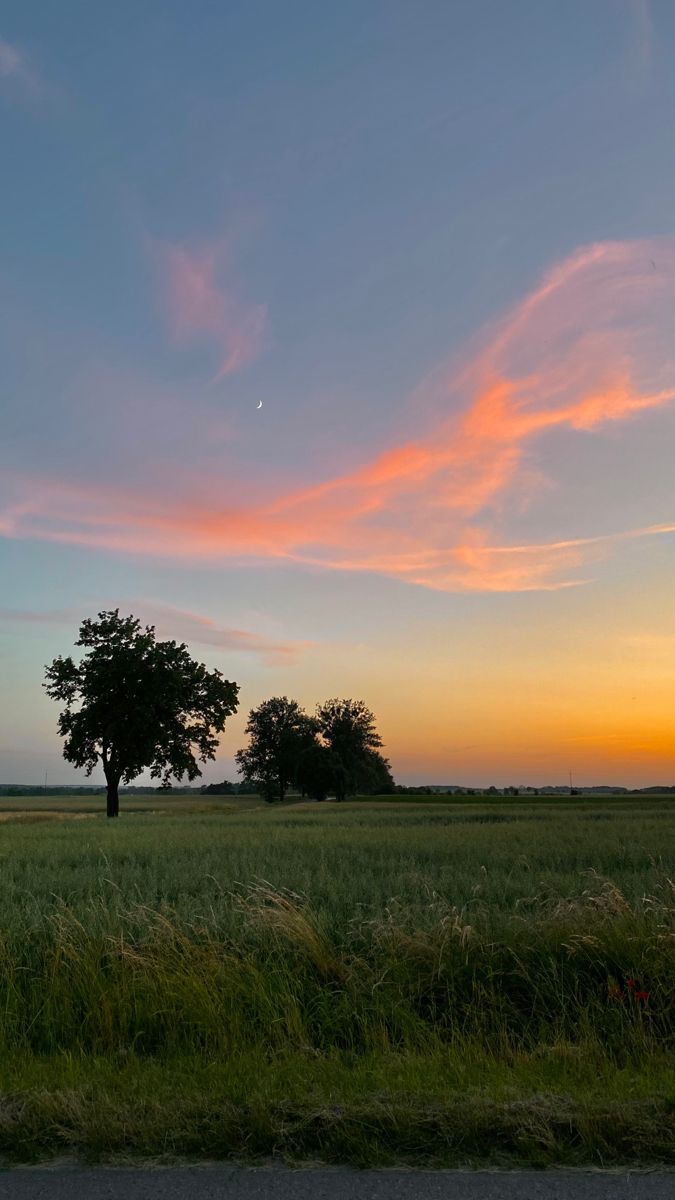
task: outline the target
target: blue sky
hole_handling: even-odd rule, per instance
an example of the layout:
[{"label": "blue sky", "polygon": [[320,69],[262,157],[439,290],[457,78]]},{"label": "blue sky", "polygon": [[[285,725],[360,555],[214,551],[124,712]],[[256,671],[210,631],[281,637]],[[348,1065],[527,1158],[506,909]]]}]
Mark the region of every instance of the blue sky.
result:
[{"label": "blue sky", "polygon": [[611,770],[638,783],[672,778],[667,716],[675,627],[662,600],[672,585],[673,279],[675,8],[665,0],[341,4],[20,4],[9,1],[0,21],[0,122],[4,150],[0,232],[0,571],[3,582],[0,615],[0,780],[75,779],[59,756],[54,707],[40,693],[42,665],[71,646],[79,619],[105,606],[134,611],[242,684],[242,706],[206,779],[229,776],[248,707],[268,695],[288,692],[309,705],[337,693],[362,695],[375,708],[398,777],[453,782],[543,781],[566,773],[571,744],[578,772],[598,781]]}]

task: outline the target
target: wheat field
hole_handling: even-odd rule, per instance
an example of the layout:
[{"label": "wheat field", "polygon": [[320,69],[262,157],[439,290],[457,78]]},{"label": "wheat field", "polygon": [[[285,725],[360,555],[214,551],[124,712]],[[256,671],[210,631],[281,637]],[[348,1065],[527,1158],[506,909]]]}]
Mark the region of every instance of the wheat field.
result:
[{"label": "wheat field", "polygon": [[671,1162],[675,1145],[675,863],[675,807],[669,797],[493,801],[470,798],[272,806],[227,798],[125,798],[120,822],[105,822],[99,796],[0,802],[0,1151],[7,1161],[68,1152],[87,1157],[266,1156],[366,1163]]}]

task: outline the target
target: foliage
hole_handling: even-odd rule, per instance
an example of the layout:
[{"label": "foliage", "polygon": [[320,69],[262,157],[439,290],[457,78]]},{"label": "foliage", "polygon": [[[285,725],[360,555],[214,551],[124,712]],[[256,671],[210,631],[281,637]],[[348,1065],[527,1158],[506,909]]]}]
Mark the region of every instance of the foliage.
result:
[{"label": "foliage", "polygon": [[314,745],[316,737],[316,723],[297,702],[284,696],[269,699],[250,711],[246,731],[249,737],[248,746],[237,751],[235,759],[245,780],[259,785],[261,793],[268,802],[283,801],[288,787],[298,782],[299,764],[304,752]]},{"label": "foliage", "polygon": [[129,783],[144,770],[167,785],[172,777],[194,779],[201,773],[198,764],[214,757],[226,718],[237,710],[238,686],[190,658],[185,644],[156,640],[154,626],[142,627],[134,616],[120,617],[118,610],[100,612],[98,621],[84,620],[76,644],[88,650],[80,662],[58,656],[46,670],[45,688],[50,697],[66,704],[58,719],[58,731],[64,739],[63,758],[90,774],[100,761],[106,778],[109,816],[118,815],[118,791],[120,780]]},{"label": "foliage", "polygon": [[375,727],[375,718],[363,701],[333,699],[318,707],[316,717],[309,717],[298,703],[284,696],[270,699],[250,712],[246,731],[249,736],[249,746],[238,751],[235,757],[243,777],[253,785],[267,801],[283,800],[289,786],[296,786],[305,795],[321,800],[333,793],[339,801],[348,794],[391,794],[395,788],[389,763],[377,749],[382,743]]},{"label": "foliage", "polygon": [[[343,801],[347,795],[356,795],[362,788],[364,779],[374,781],[378,774],[382,775],[384,760],[377,764],[372,755],[382,744],[382,740],[375,727],[375,716],[363,701],[350,699],[331,699],[318,706],[316,715],[320,734],[340,765],[340,770],[336,783],[336,798]],[[370,787],[366,786],[364,790],[369,791]]]},{"label": "foliage", "polygon": [[336,782],[340,778],[341,764],[329,747],[323,745],[315,738],[301,753],[298,764],[297,782],[303,794],[311,798],[321,801],[326,800],[336,786]]},{"label": "foliage", "polygon": [[389,761],[379,751],[367,749],[363,751],[362,767],[358,770],[357,783],[357,790],[360,794],[369,795],[385,795],[394,793],[396,786],[392,775]]}]

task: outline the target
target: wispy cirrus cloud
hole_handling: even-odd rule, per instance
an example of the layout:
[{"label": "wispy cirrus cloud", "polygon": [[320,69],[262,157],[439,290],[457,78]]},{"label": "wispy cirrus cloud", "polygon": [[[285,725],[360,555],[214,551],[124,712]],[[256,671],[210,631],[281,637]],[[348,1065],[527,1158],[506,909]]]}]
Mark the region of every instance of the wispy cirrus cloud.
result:
[{"label": "wispy cirrus cloud", "polygon": [[224,240],[196,245],[177,243],[156,247],[162,282],[163,301],[171,333],[177,345],[211,344],[219,357],[216,379],[221,379],[241,370],[257,359],[262,352],[267,322],[267,310],[265,305],[247,303],[240,298],[228,278],[228,260],[227,247]]},{"label": "wispy cirrus cloud", "polygon": [[654,21],[651,0],[629,0],[632,11],[635,29],[635,39],[637,63],[639,69],[643,72],[647,71],[651,65],[653,53],[654,35]]},{"label": "wispy cirrus cloud", "polygon": [[[314,644],[308,641],[275,640],[250,631],[221,625],[209,617],[152,601],[139,601],[129,602],[117,601],[116,605],[126,611],[132,611],[143,623],[155,625],[159,637],[214,647],[221,650],[256,654],[267,666],[289,666],[297,662],[304,651]],[[67,625],[77,628],[83,617],[82,611],[72,608],[45,610],[31,610],[0,607],[0,623],[40,626]]]},{"label": "wispy cirrus cloud", "polygon": [[[449,591],[559,589],[585,581],[587,568],[625,540],[673,533],[672,513],[656,524],[597,536],[585,527],[568,537],[527,544],[499,536],[505,516],[521,505],[524,493],[538,485],[537,447],[560,434],[587,437],[666,408],[675,402],[675,370],[670,323],[675,299],[675,237],[600,244],[582,248],[547,272],[540,285],[485,335],[481,346],[458,371],[434,375],[427,427],[415,438],[389,447],[351,472],[259,502],[229,501],[214,493],[212,502],[172,503],[166,495],[130,493],[55,480],[16,481],[0,519],[7,534],[180,559],[283,560],[340,571],[370,571],[429,588]],[[188,312],[200,312],[199,287]]]},{"label": "wispy cirrus cloud", "polygon": [[298,661],[304,651],[314,644],[309,641],[274,640],[247,630],[223,626],[210,618],[196,613],[153,602],[141,602],[130,607],[139,612],[143,621],[155,625],[160,636],[215,647],[223,650],[256,654],[268,666],[289,666]]},{"label": "wispy cirrus cloud", "polygon": [[45,84],[37,70],[24,51],[17,46],[5,40],[0,37],[0,82],[17,93],[33,99],[40,97],[45,91]]}]

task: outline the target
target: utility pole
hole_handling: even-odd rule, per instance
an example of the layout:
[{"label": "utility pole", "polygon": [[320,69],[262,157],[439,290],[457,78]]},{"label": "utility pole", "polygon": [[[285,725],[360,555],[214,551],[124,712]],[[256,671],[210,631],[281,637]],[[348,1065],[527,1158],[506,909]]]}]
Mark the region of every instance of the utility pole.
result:
[{"label": "utility pole", "polygon": [[44,788],[44,793],[46,796],[47,792],[47,772],[45,769]]}]

